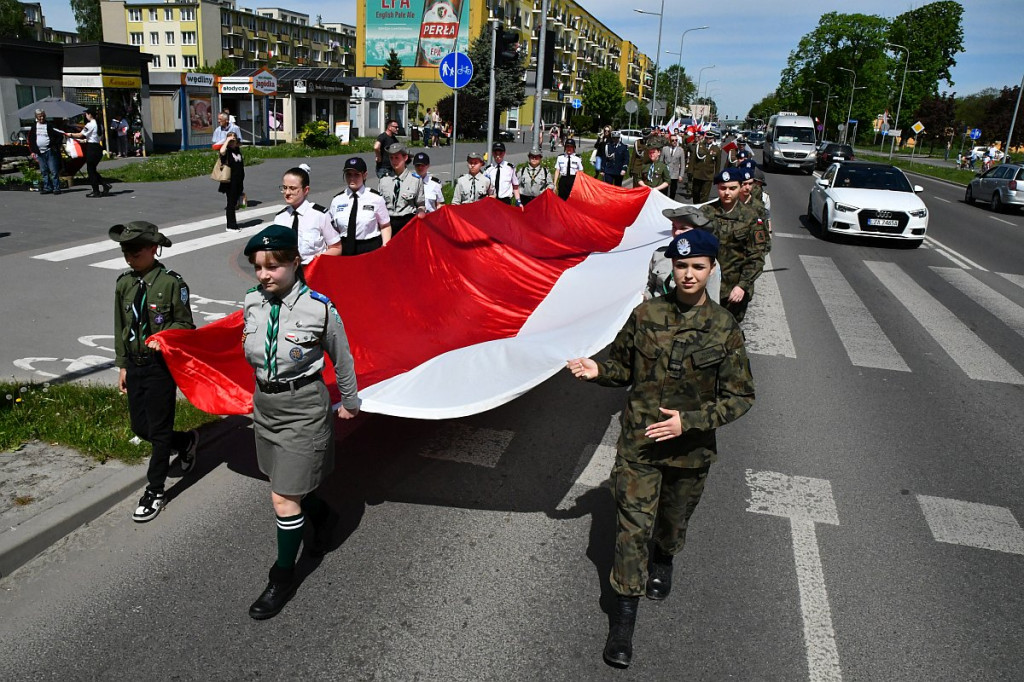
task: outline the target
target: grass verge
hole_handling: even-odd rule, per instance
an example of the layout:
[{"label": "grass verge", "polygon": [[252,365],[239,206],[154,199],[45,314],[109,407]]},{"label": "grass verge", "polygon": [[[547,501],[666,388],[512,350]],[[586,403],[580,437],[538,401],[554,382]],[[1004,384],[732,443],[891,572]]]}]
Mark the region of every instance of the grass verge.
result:
[{"label": "grass verge", "polygon": [[[14,450],[27,441],[38,440],[70,447],[103,463],[110,458],[134,465],[147,459],[151,451],[148,443],[133,444],[128,415],[127,398],[114,387],[72,384],[46,384],[1,382],[0,387],[0,451]],[[176,409],[175,430],[187,430],[218,421],[218,417],[199,411],[186,401],[179,400]]]},{"label": "grass verge", "polygon": [[858,152],[856,157],[860,160],[889,163],[904,170],[927,176],[950,181],[966,187],[975,176],[975,172],[968,170],[958,170],[952,165],[948,167],[919,163],[911,163],[908,159],[894,158],[890,161],[887,155]]}]

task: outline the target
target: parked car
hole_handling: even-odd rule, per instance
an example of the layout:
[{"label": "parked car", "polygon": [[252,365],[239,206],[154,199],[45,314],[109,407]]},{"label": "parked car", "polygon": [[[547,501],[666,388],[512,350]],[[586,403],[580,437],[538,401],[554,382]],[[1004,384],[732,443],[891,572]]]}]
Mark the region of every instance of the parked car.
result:
[{"label": "parked car", "polygon": [[[989,147],[984,146],[977,146],[972,148],[972,151],[977,153],[978,157],[981,158],[988,154]],[[995,161],[999,161],[1004,157],[1004,153],[999,150],[995,150],[995,155],[993,159]]]},{"label": "parked car", "polygon": [[997,212],[1001,211],[1006,207],[1024,207],[1024,165],[1018,164],[1000,164],[985,172],[977,175],[968,185],[965,192],[965,202],[972,205],[976,200],[988,201],[991,209]]},{"label": "parked car", "polygon": [[642,131],[635,129],[623,129],[618,131],[620,135],[620,141],[627,146],[634,144],[637,140],[642,139]]},{"label": "parked car", "polygon": [[826,168],[834,162],[849,161],[855,159],[854,151],[851,145],[842,144],[831,142],[825,142],[818,150],[816,161],[816,168],[821,169]]},{"label": "parked car", "polygon": [[809,220],[819,222],[820,235],[827,239],[830,234],[837,233],[901,240],[913,247],[920,246],[926,233],[928,224],[928,209],[917,194],[923,191],[922,186],[912,185],[901,170],[889,164],[853,161],[831,164],[820,179],[816,180],[809,195],[807,213]]}]

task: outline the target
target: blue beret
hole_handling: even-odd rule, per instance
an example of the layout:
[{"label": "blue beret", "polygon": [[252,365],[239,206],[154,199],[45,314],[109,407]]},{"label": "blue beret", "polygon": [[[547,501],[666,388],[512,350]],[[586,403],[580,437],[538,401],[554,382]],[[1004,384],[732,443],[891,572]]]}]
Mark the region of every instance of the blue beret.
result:
[{"label": "blue beret", "polygon": [[244,249],[244,254],[248,256],[255,252],[261,251],[298,250],[297,235],[291,228],[276,224],[267,227],[249,240]]},{"label": "blue beret", "polygon": [[737,152],[737,159],[748,159],[752,157],[751,152],[745,149],[742,149]]},{"label": "blue beret", "polygon": [[752,180],[754,176],[753,170],[746,167],[739,167],[734,170],[738,171],[740,182],[744,182],[748,180]]},{"label": "blue beret", "polygon": [[753,172],[756,167],[756,163],[751,159],[747,159],[738,163],[737,167],[741,169],[747,169]]},{"label": "blue beret", "polygon": [[717,184],[731,182],[742,182],[738,169],[734,168],[726,168],[719,172],[714,178],[714,184]]},{"label": "blue beret", "polygon": [[708,256],[716,260],[719,248],[719,240],[712,233],[699,229],[692,229],[674,238],[664,255],[668,258],[680,258],[700,256]]}]

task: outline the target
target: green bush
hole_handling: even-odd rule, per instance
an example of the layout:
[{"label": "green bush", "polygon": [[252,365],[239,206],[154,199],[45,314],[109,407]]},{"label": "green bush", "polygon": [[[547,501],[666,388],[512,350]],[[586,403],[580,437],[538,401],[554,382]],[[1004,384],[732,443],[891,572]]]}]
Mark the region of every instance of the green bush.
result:
[{"label": "green bush", "polygon": [[304,126],[298,137],[300,142],[307,147],[314,149],[328,149],[340,146],[340,141],[329,129],[329,124],[325,121],[311,121]]},{"label": "green bush", "polygon": [[582,114],[578,114],[571,118],[570,124],[577,133],[577,134],[590,133],[595,131],[595,122],[593,116]]}]

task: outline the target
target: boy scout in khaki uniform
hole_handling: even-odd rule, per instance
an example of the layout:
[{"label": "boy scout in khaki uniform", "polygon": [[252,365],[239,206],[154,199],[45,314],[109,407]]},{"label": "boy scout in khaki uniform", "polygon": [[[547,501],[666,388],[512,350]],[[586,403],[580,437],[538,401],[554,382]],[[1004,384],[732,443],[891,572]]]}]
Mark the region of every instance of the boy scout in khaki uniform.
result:
[{"label": "boy scout in khaki uniform", "polygon": [[467,155],[467,162],[469,173],[460,176],[456,184],[452,202],[452,205],[473,203],[488,195],[491,187],[491,180],[482,172],[483,162],[483,156],[476,152],[472,152]]},{"label": "boy scout in khaki uniform", "polygon": [[[717,459],[716,429],[743,416],[754,403],[754,386],[740,328],[732,316],[709,297],[704,289],[717,254],[718,242],[712,234],[696,228],[674,238],[665,255],[672,260],[676,291],[639,304],[618,334],[604,363],[585,358],[572,359],[566,364],[575,377],[610,387],[631,386],[621,418],[621,430],[611,481],[617,509],[617,529],[610,585],[618,595],[611,614],[609,633],[602,657],[611,666],[626,668],[632,660],[632,639],[640,595],[662,601],[671,593],[672,558],[683,549],[689,519],[700,500],[711,464]],[[648,544],[653,538],[654,552],[648,557]]]},{"label": "boy scout in khaki uniform", "polygon": [[379,181],[378,191],[385,199],[392,229],[392,239],[419,212],[425,212],[424,189],[422,179],[407,166],[409,158],[407,148],[401,143],[396,143],[389,146],[387,151],[394,174],[382,177]]},{"label": "boy scout in khaki uniform", "polygon": [[647,149],[648,160],[642,168],[639,186],[646,186],[651,188],[652,190],[667,194],[667,190],[670,184],[671,178],[667,165],[660,160],[661,152],[662,148],[658,146],[648,146]]},{"label": "boy scout in khaki uniform", "polygon": [[168,329],[195,329],[189,302],[189,288],[180,275],[168,269],[156,259],[158,248],[171,246],[171,241],[150,222],[137,221],[109,228],[109,237],[120,244],[122,253],[131,270],[122,273],[116,281],[114,327],[115,364],[119,369],[119,389],[127,395],[132,430],[139,438],[151,443],[152,449],[147,475],[147,487],[133,515],[133,520],[142,524],[158,516],[166,501],[164,490],[172,451],[179,453],[179,466],[183,474],[193,470],[198,442],[198,432],[177,432],[173,430],[177,387],[161,355],[159,342],[152,335]]},{"label": "boy scout in khaki uniform", "polygon": [[522,204],[525,205],[542,194],[546,190],[554,190],[554,184],[550,170],[541,164],[543,156],[542,149],[535,147],[530,150],[528,157],[528,163],[518,168],[517,173]]}]

